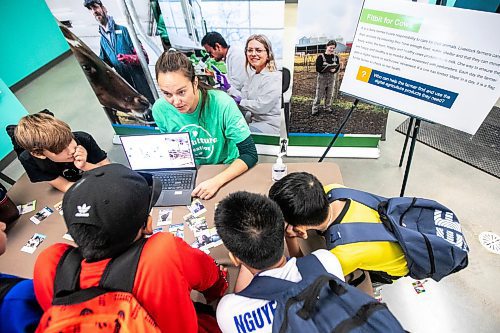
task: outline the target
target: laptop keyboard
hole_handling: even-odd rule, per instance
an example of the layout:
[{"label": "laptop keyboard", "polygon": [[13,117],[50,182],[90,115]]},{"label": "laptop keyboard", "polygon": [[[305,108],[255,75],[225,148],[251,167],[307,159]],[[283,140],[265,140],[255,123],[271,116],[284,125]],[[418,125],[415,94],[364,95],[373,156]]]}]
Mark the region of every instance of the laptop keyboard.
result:
[{"label": "laptop keyboard", "polygon": [[161,181],[163,190],[182,190],[191,188],[192,180],[195,173],[187,173],[175,173],[155,174],[155,178],[157,178]]}]

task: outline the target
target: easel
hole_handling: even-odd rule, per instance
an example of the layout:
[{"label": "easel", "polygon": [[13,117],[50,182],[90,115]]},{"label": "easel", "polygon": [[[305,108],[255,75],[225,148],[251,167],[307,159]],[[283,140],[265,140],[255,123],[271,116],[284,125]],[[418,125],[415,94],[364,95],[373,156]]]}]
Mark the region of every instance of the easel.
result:
[{"label": "easel", "polygon": [[[414,128],[413,126],[413,131],[408,158],[403,179],[402,188],[401,186],[400,197],[404,196],[405,191],[408,178],[412,161],[414,151],[416,139],[420,128],[421,119],[412,117],[410,117],[410,122],[408,127],[404,145],[399,164],[399,167],[401,167],[403,162],[404,157],[414,119],[416,119]],[[348,121],[359,102],[359,98],[356,98],[353,103],[352,107],[346,116],[330,142],[328,146],[319,160],[318,163],[322,162],[337,139]]]},{"label": "easel", "polygon": [[[400,158],[399,167],[401,167],[403,163],[404,157],[410,134],[412,127],[413,126],[413,131],[408,158],[406,165],[405,172],[403,179],[403,182],[400,194],[401,197],[404,196],[410,168],[412,161],[414,150],[416,139],[419,132],[420,127],[421,123],[421,119],[412,117],[410,119],[403,147],[402,153]],[[412,125],[415,120],[415,125]]]},{"label": "easel", "polygon": [[[421,123],[421,119],[411,116],[410,115],[410,119],[402,152],[400,159],[399,166],[400,168],[402,166],[407,147],[408,141],[412,127],[413,127],[413,132],[407,161],[401,189],[400,194],[401,197],[404,196],[410,169],[413,157],[414,150],[416,141],[419,131]],[[349,112],[346,116],[341,125],[335,134],[322,156],[318,162],[322,162],[333,145],[337,139],[358,103],[360,99],[356,98]],[[446,6],[446,0],[436,0],[436,5]],[[415,126],[412,125],[415,120]],[[417,0],[411,0],[415,2]]]},{"label": "easel", "polygon": [[6,175],[2,172],[0,172],[0,179],[11,185],[13,185],[17,182],[16,181]]}]

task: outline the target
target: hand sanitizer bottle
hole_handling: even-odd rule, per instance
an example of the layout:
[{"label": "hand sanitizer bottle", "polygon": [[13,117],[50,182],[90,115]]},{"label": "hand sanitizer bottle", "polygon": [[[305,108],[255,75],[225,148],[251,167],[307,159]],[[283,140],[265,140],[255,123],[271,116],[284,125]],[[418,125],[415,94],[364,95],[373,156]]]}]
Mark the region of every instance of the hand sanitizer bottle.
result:
[{"label": "hand sanitizer bottle", "polygon": [[281,179],[287,175],[287,167],[283,162],[282,155],[283,157],[284,153],[279,153],[275,164],[273,164],[272,169],[272,181],[276,181]]}]

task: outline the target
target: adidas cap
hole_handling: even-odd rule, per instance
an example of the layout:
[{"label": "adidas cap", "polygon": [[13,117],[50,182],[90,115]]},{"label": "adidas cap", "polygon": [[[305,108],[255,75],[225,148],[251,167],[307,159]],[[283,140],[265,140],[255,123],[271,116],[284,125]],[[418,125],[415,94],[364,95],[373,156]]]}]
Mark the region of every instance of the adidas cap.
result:
[{"label": "adidas cap", "polygon": [[115,245],[121,244],[128,246],[136,236],[140,228],[144,226],[147,221],[149,213],[156,202],[161,192],[161,184],[146,174],[140,174],[120,164],[109,164],[84,173],[81,179],[77,182],[65,193],[62,205],[64,219],[69,231],[71,225],[80,224],[93,225],[107,233]]}]

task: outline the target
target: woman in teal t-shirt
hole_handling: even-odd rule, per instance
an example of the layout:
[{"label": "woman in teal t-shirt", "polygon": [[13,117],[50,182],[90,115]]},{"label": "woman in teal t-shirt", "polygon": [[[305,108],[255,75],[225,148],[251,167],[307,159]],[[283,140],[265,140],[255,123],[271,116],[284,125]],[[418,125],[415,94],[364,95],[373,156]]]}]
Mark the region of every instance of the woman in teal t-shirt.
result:
[{"label": "woman in teal t-shirt", "polygon": [[228,168],[214,177],[199,184],[191,195],[209,200],[218,190],[222,186],[255,165],[257,161],[257,152],[247,124],[233,99],[224,92],[212,89],[197,78],[191,63],[185,55],[179,52],[165,52],[160,57],[155,66],[157,82],[164,97],[156,101],[153,107],[153,117],[161,132],[189,132],[197,164],[229,164]]}]

